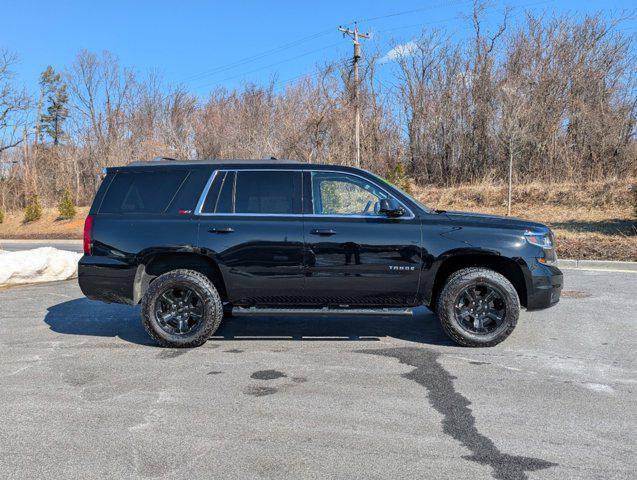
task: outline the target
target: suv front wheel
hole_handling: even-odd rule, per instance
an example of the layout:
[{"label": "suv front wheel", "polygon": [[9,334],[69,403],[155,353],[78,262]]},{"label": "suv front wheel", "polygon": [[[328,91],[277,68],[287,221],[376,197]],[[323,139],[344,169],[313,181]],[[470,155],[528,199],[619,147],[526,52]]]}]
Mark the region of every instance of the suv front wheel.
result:
[{"label": "suv front wheel", "polygon": [[164,274],[156,278],[150,285],[142,300],[142,319],[145,329],[152,338],[163,347],[182,348],[196,347],[202,345],[218,328],[223,318],[223,306],[217,290],[213,284],[204,274],[191,270],[179,269]]},{"label": "suv front wheel", "polygon": [[479,347],[488,347],[496,345],[508,337],[516,326],[520,309],[518,294],[512,284],[502,275],[487,268],[466,268],[453,273],[447,280],[437,301],[437,315],[446,333],[457,343],[464,346]]}]

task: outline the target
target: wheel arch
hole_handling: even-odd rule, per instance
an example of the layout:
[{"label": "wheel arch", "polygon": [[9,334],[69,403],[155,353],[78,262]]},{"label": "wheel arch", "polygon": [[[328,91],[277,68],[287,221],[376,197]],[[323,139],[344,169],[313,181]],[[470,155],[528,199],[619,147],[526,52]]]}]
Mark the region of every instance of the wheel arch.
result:
[{"label": "wheel arch", "polygon": [[208,256],[197,253],[166,252],[149,255],[144,258],[143,262],[139,264],[136,272],[134,286],[134,304],[139,303],[154,279],[163,274],[173,270],[182,269],[186,269],[196,271],[201,273],[210,279],[217,289],[222,301],[227,301],[228,297],[226,286],[221,270],[215,260]]},{"label": "wheel arch", "polygon": [[450,256],[444,260],[437,269],[431,293],[429,304],[431,306],[435,306],[440,292],[449,276],[455,272],[464,268],[477,267],[490,269],[499,273],[509,280],[515,288],[522,306],[526,308],[527,302],[527,287],[523,268],[515,259],[487,253],[464,253]]}]

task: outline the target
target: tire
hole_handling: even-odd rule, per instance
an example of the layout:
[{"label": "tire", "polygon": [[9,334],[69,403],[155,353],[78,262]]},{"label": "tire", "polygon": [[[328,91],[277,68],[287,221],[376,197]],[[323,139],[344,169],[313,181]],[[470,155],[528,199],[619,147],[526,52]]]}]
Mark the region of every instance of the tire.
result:
[{"label": "tire", "polygon": [[[449,337],[460,345],[471,347],[490,347],[496,345],[506,339],[512,332],[516,326],[520,310],[520,304],[517,292],[509,280],[497,272],[484,268],[466,268],[453,273],[447,280],[438,298],[435,310],[443,328]],[[485,326],[482,332],[469,331],[474,327],[467,327],[467,323],[473,325],[473,314],[466,311],[471,305],[464,306],[470,298],[482,298],[486,300],[490,291],[495,292],[496,300],[491,300],[501,313],[501,324],[494,319],[486,319],[494,331],[489,331]],[[478,308],[491,312],[496,308],[490,310],[488,306],[481,304]],[[474,291],[471,297],[463,292]],[[476,288],[479,295],[475,296]]]},{"label": "tire", "polygon": [[[219,293],[208,277],[194,270],[178,269],[166,273],[156,278],[150,285],[142,300],[142,307],[141,316],[144,327],[150,336],[162,347],[179,348],[190,348],[199,346],[205,343],[208,339],[218,328],[223,318],[223,308]],[[166,292],[192,291],[191,297],[196,296],[192,308],[197,308],[197,319],[193,316],[188,316],[187,322],[196,322],[189,332],[177,333],[169,331],[172,327],[165,325],[163,326],[156,312],[166,304],[164,300]],[[181,330],[182,323],[178,322]],[[172,306],[172,300],[168,300]]]}]

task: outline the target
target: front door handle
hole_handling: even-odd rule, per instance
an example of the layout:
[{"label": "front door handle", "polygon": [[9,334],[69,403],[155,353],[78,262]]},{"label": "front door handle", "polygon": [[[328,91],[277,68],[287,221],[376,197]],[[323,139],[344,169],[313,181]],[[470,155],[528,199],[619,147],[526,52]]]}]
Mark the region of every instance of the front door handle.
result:
[{"label": "front door handle", "polygon": [[327,236],[331,236],[336,234],[336,231],[332,229],[314,229],[309,232],[314,235]]},{"label": "front door handle", "polygon": [[210,233],[214,233],[223,234],[230,233],[234,232],[234,229],[230,227],[226,227],[222,228],[211,228],[207,231]]}]

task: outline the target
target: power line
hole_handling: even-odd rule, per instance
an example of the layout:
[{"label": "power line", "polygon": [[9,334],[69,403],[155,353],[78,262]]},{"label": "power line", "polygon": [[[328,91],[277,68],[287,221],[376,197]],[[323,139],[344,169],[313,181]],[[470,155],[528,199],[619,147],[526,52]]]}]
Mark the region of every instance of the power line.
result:
[{"label": "power line", "polygon": [[[340,44],[340,41],[320,48],[308,51],[298,55],[279,61],[245,72],[222,79],[220,82],[223,82],[237,78],[259,71],[291,61],[322,51],[332,48]],[[199,85],[193,88],[196,90],[216,83],[218,82],[211,82]]]},{"label": "power line", "polygon": [[[416,27],[424,26],[433,24],[444,23],[451,21],[457,20],[460,13],[459,11],[456,16],[438,20],[426,22],[421,22],[412,24],[404,25],[397,26],[376,31],[373,33],[385,33],[405,29]],[[511,8],[513,10],[521,8],[537,6],[538,5],[549,4],[554,3],[555,0],[541,0],[541,1],[516,5],[512,5]],[[492,12],[497,13],[504,13],[507,9],[499,9],[495,10],[492,10]]]},{"label": "power line", "polygon": [[328,29],[316,33],[279,46],[245,58],[227,64],[221,65],[212,69],[192,75],[183,79],[182,81],[186,82],[203,78],[223,72],[237,67],[266,57],[294,47],[311,40],[324,36],[333,31],[332,29]]},{"label": "power line", "polygon": [[[295,40],[266,51],[250,56],[228,64],[222,65],[213,69],[188,77],[189,81],[199,80],[222,73],[267,57],[292,48],[300,44],[326,35],[334,30],[328,29]],[[370,22],[376,20],[410,14],[422,11],[435,9],[451,5],[460,5],[469,3],[473,0],[466,0],[447,4],[442,4],[432,5],[420,8],[402,11],[374,17],[370,17],[362,20],[364,22]],[[332,44],[315,50],[308,51],[296,56],[251,70],[233,75],[219,81],[222,82],[243,76],[291,61],[335,46],[337,44]],[[428,22],[422,22],[415,24],[399,26],[381,30],[377,33],[384,33],[414,27],[446,22],[455,20],[458,16],[451,18]],[[532,6],[545,3],[551,3],[555,0],[546,0],[542,1],[514,6],[516,8],[528,6]],[[198,85],[195,89],[199,89],[213,84],[217,82],[206,82],[208,83]],[[304,74],[294,78],[302,78],[308,75]]]},{"label": "power line", "polygon": [[425,7],[398,12],[388,14],[359,20],[359,23],[368,22],[376,20],[415,13],[428,10],[431,10],[443,7],[454,6],[465,4],[474,2],[471,0],[464,0],[456,2],[448,3],[443,3],[435,5],[432,5]]},{"label": "power line", "polygon": [[[276,87],[284,87],[291,84],[303,79],[311,79],[317,77],[323,73],[323,72],[319,70],[312,73],[304,73],[285,80],[278,81],[273,84]],[[350,61],[349,60],[345,62],[338,62],[338,64],[349,65]]]},{"label": "power line", "polygon": [[[457,14],[456,16],[438,20],[426,22],[421,22],[413,24],[397,26],[377,31],[375,33],[385,33],[397,30],[434,24],[449,22],[458,19]],[[317,76],[322,72],[316,72],[314,73],[304,73],[285,80],[274,83],[275,86],[286,86],[297,81],[305,78],[310,79]],[[517,9],[545,4],[554,3],[555,0],[542,0],[536,2],[524,3],[512,6],[512,9]],[[394,16],[413,12],[415,10],[409,10],[409,11],[390,14],[383,17]],[[505,9],[499,9],[494,11],[501,13],[505,11]],[[374,20],[381,17],[374,17]],[[510,18],[515,18],[515,14]],[[459,2],[462,3],[470,3],[468,2]],[[429,9],[433,7],[425,7]],[[372,19],[367,19],[368,21]]]},{"label": "power line", "polygon": [[[181,80],[183,82],[189,82],[218,74],[269,56],[294,47],[300,44],[326,35],[334,31],[330,28],[298,39],[293,41],[248,57],[232,62],[201,72],[192,75]],[[449,6],[449,4],[440,4],[388,14],[380,16],[367,18],[358,22],[365,22],[402,15]],[[453,5],[469,3],[474,0],[466,0],[450,4]]]},{"label": "power line", "polygon": [[[279,81],[274,83],[274,86],[279,87],[284,87],[302,79],[311,79],[319,75],[321,72],[308,73],[306,72],[288,79]],[[427,10],[437,7],[435,6],[431,6],[418,9],[394,13],[382,16],[365,19],[364,21],[370,21],[393,16],[404,15],[408,13],[412,13],[416,11]],[[410,25],[378,31],[381,33],[397,29],[415,26],[442,22],[439,20],[437,21],[429,22]],[[458,17],[453,17],[453,18],[442,20],[443,21],[449,21],[454,20]],[[458,3],[469,3],[465,1]]]}]

